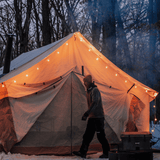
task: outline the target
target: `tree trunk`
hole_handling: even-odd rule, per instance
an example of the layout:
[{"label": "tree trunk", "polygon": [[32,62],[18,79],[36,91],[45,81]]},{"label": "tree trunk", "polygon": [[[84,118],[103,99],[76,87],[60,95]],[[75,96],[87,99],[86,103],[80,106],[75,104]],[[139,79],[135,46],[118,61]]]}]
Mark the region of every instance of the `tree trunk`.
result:
[{"label": "tree trunk", "polygon": [[92,28],[91,30],[92,34],[91,32],[92,38],[92,42],[95,48],[96,47],[98,50],[99,48],[99,42],[101,30],[102,24],[102,15],[101,6],[101,2],[96,0],[88,0],[88,7],[89,13],[91,17],[92,21]]},{"label": "tree trunk", "polygon": [[[125,60],[125,65],[124,63],[125,68],[122,69],[129,70],[132,68],[132,63],[130,55],[130,53],[127,40],[126,35],[126,33],[124,31],[123,22],[121,18],[121,15],[118,3],[117,4],[117,0],[116,1],[116,10],[115,14],[116,13],[115,15],[117,23],[117,27],[118,43],[118,47],[119,45],[121,50],[120,53],[122,55],[120,55],[123,60],[122,51],[123,49]],[[122,61],[121,62],[122,64]]]},{"label": "tree trunk", "polygon": [[49,19],[50,15],[49,4],[49,0],[42,0],[42,15],[43,23],[42,30],[43,42],[43,46],[51,43],[51,33],[50,29],[51,31],[50,25],[50,21]]},{"label": "tree trunk", "polygon": [[115,0],[109,0],[107,1],[102,1],[103,20],[103,46],[102,51],[105,56],[114,63],[116,64],[116,34],[115,17]]},{"label": "tree trunk", "polygon": [[39,28],[39,18],[36,7],[35,2],[35,0],[34,0],[33,4],[35,17],[36,25],[36,39],[37,47],[38,49],[41,45],[39,37],[40,37]]},{"label": "tree trunk", "polygon": [[76,22],[76,18],[75,18],[73,10],[74,8],[69,5],[69,0],[64,0],[68,11],[68,17],[69,19],[68,20],[70,23],[73,30],[73,32],[79,31],[78,30],[77,23]]},{"label": "tree trunk", "polygon": [[158,26],[159,32],[158,30],[159,34],[159,42],[160,40],[160,0],[156,0],[157,14],[157,20]]},{"label": "tree trunk", "polygon": [[25,22],[23,27],[22,24],[22,2],[21,2],[18,0],[14,0],[15,15],[16,25],[16,29],[18,32],[17,31],[18,35],[17,36],[21,37],[19,38],[20,48],[20,54],[24,52],[27,52],[28,50],[28,36],[29,32],[30,18],[32,6],[32,0],[27,0],[27,9]]},{"label": "tree trunk", "polygon": [[153,0],[149,0],[149,9],[148,13],[149,19],[150,30],[149,45],[149,52],[150,56],[149,54],[150,60],[152,65],[150,66],[152,70],[154,70],[152,69],[156,66],[154,65],[155,63],[155,55],[156,43],[156,39],[157,35],[154,25],[156,22],[156,18],[155,16],[157,15],[154,15],[154,5]]}]

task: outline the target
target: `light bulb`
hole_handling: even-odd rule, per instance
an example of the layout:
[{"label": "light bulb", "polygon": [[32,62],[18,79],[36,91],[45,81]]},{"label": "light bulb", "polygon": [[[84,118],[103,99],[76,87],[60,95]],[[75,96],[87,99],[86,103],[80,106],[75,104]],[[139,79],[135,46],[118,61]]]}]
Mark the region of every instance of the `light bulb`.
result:
[{"label": "light bulb", "polygon": [[152,129],[152,132],[154,132],[154,129]]},{"label": "light bulb", "polygon": [[91,49],[88,50],[91,51]]},{"label": "light bulb", "polygon": [[99,60],[99,58],[96,58],[96,60]]},{"label": "light bulb", "polygon": [[153,109],[154,108],[157,106],[153,105]]},{"label": "light bulb", "polygon": [[118,74],[115,74],[115,76],[118,76]]},{"label": "light bulb", "polygon": [[59,54],[59,52],[56,53]]},{"label": "light bulb", "polygon": [[157,118],[155,118],[155,121],[157,121]]},{"label": "light bulb", "polygon": [[14,83],[16,83],[16,80],[14,80]]},{"label": "light bulb", "polygon": [[39,70],[38,66],[37,69],[38,70]]},{"label": "light bulb", "polygon": [[127,80],[125,80],[125,83],[127,83]]},{"label": "light bulb", "polygon": [[68,43],[65,44],[68,45]]},{"label": "light bulb", "polygon": [[49,62],[51,60],[48,59],[47,61]]},{"label": "light bulb", "polygon": [[26,77],[28,77],[28,74],[26,74]]},{"label": "light bulb", "polygon": [[108,68],[108,66],[105,67]]},{"label": "light bulb", "polygon": [[148,90],[145,91],[148,92]]},{"label": "light bulb", "polygon": [[158,94],[159,93],[154,93],[155,98]]},{"label": "light bulb", "polygon": [[134,87],[137,88],[137,86]]},{"label": "light bulb", "polygon": [[2,86],[3,87],[4,87],[3,83]]}]

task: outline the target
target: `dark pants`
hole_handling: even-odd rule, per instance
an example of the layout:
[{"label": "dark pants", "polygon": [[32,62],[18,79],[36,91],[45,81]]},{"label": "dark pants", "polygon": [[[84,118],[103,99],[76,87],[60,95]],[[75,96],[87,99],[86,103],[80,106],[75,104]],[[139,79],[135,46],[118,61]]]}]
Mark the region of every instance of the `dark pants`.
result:
[{"label": "dark pants", "polygon": [[95,132],[97,133],[97,137],[102,146],[103,152],[104,154],[108,155],[108,151],[110,150],[109,144],[105,136],[104,125],[104,118],[90,118],[88,121],[87,127],[85,132],[83,136],[83,140],[82,145],[80,149],[80,151],[82,154],[86,154],[88,150],[89,145],[91,142],[94,136]]}]

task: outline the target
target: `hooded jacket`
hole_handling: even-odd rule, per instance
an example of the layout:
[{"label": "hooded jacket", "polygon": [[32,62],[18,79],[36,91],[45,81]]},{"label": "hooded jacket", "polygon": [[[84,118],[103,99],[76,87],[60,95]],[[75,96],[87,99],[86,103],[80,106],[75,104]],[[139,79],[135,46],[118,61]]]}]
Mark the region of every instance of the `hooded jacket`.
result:
[{"label": "hooded jacket", "polygon": [[91,83],[90,87],[87,90],[86,96],[87,98],[88,108],[87,113],[89,116],[89,118],[102,118],[104,117],[104,113],[102,103],[101,95],[97,87],[94,83]]}]

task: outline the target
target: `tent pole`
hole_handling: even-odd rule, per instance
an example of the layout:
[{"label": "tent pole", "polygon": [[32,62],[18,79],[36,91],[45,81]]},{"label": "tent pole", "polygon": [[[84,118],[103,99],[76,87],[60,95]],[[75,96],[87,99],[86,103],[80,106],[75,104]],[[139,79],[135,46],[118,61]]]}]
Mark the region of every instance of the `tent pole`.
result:
[{"label": "tent pole", "polygon": [[135,82],[127,92],[127,93],[135,86]]},{"label": "tent pole", "polygon": [[73,70],[71,73],[71,156],[72,154],[72,78]]},{"label": "tent pole", "polygon": [[84,76],[84,66],[82,66],[82,76]]}]

